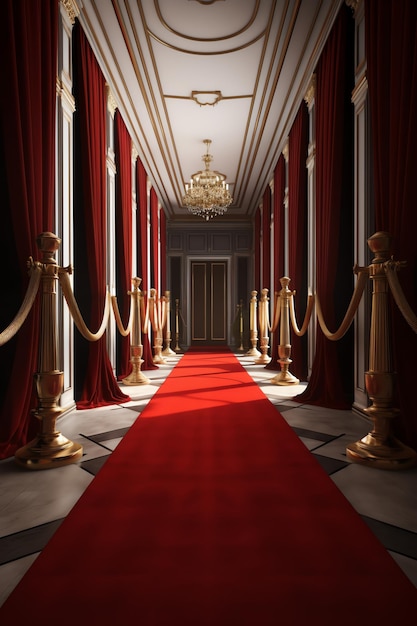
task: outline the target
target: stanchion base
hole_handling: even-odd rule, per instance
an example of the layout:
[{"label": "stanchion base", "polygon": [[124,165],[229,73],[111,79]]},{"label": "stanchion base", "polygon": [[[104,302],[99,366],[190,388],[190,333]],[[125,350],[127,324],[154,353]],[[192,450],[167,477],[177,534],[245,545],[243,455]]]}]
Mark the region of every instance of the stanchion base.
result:
[{"label": "stanchion base", "polygon": [[31,470],[37,470],[50,469],[76,463],[82,458],[83,452],[83,446],[67,439],[59,433],[54,437],[55,446],[49,442],[45,443],[44,439],[40,436],[15,452],[15,460],[17,464]]},{"label": "stanchion base", "polygon": [[346,448],[347,457],[353,462],[365,465],[369,467],[386,470],[398,470],[411,468],[417,463],[417,453],[413,450],[396,439],[392,438],[389,444],[367,443],[362,440],[349,444]]},{"label": "stanchion base", "polygon": [[255,348],[253,348],[246,352],[246,356],[252,356],[257,357],[261,356],[261,353]]},{"label": "stanchion base", "polygon": [[124,384],[129,386],[133,386],[145,384],[149,384],[150,380],[140,371],[141,372],[133,372],[121,381]]},{"label": "stanchion base", "polygon": [[264,365],[268,364],[271,360],[272,359],[268,356],[266,355],[262,355],[257,359],[255,360],[255,364],[264,364]]},{"label": "stanchion base", "polygon": [[285,386],[286,385],[295,385],[300,383],[299,379],[294,376],[289,372],[282,372],[281,370],[281,372],[271,379],[270,381],[272,384]]},{"label": "stanchion base", "polygon": [[161,354],[164,356],[171,356],[175,355],[175,352],[170,348],[168,347],[164,349]]}]

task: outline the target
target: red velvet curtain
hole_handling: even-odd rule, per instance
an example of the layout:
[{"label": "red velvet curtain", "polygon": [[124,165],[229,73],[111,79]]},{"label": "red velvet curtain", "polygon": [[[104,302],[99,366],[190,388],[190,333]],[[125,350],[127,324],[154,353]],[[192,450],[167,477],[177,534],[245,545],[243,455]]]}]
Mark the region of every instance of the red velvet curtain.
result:
[{"label": "red velvet curtain", "polygon": [[[307,292],[307,171],[306,164],[308,149],[308,111],[305,102],[303,101],[289,135],[288,187],[289,217],[289,265],[288,274],[291,281],[289,288],[296,291],[294,298],[297,318],[301,326],[306,308]],[[293,362],[291,366],[291,372],[301,380],[307,380],[308,369],[307,364],[307,334],[300,338],[293,332],[291,338],[291,357]]]},{"label": "red velvet curtain", "polygon": [[[416,242],[417,224],[416,197],[417,93],[417,5],[414,0],[386,0],[382,3],[376,0],[367,0],[365,4],[365,32],[368,88],[371,119],[374,169],[375,231],[388,231],[393,239],[393,252],[395,260],[406,260],[407,266],[399,272],[399,278],[408,301],[413,310],[417,313],[417,246]],[[415,358],[417,350],[417,336],[404,320],[397,307],[392,306],[394,367],[397,372],[397,383],[400,418],[394,422],[399,436],[410,445],[417,448],[417,423],[415,405]]]},{"label": "red velvet curtain", "polygon": [[[74,95],[76,103],[74,145],[75,162],[74,167],[75,190],[74,198],[75,262],[75,284],[77,300],[82,304],[87,324],[94,332],[100,326],[103,316],[106,293],[106,246],[107,228],[106,211],[106,100],[105,80],[86,38],[77,20],[73,32]],[[76,368],[78,375],[82,370],[81,393],[77,403],[78,408],[91,408],[125,401],[130,398],[122,393],[115,379],[106,348],[106,334],[96,342],[87,342],[78,335],[76,341]]]},{"label": "red velvet curtain", "polygon": [[159,252],[158,248],[159,240],[159,232],[158,199],[153,186],[150,191],[150,202],[151,224],[151,287],[155,288],[159,298],[161,295],[160,291],[159,268]]},{"label": "red velvet curtain", "polygon": [[258,293],[258,297],[260,292],[261,287],[260,283],[261,279],[260,271],[261,271],[260,267],[261,265],[260,261],[261,257],[261,248],[260,244],[261,240],[261,211],[259,207],[258,207],[255,213],[254,224],[254,288]]},{"label": "red velvet curtain", "polygon": [[[119,110],[117,108],[114,119],[116,178],[116,258],[117,270],[116,293],[119,307],[124,327],[128,323],[130,308],[130,298],[128,294],[132,289],[132,154],[132,141]],[[122,337],[118,332],[117,339],[117,374],[120,381],[131,373],[132,367],[130,360],[130,336]]]},{"label": "red velvet curtain", "polygon": [[[142,280],[140,288],[146,297],[149,289],[148,282],[148,262],[147,211],[147,173],[140,159],[138,157],[136,165],[137,210],[138,211],[137,228],[137,259],[138,275]],[[149,334],[142,334],[143,352],[143,360],[142,369],[144,370],[159,369],[153,362],[153,358],[149,338]]]},{"label": "red velvet curtain", "polygon": [[[285,160],[282,154],[281,154],[274,171],[273,216],[273,258],[274,280],[274,291],[281,291],[280,279],[284,274],[285,231],[284,220],[284,207],[285,187],[286,183],[285,176]],[[279,326],[277,330],[273,335],[271,339],[271,362],[264,368],[274,370],[280,370],[280,366],[278,362]],[[273,302],[276,294],[271,294],[271,299]]]},{"label": "red velvet curtain", "polygon": [[262,280],[261,289],[264,288],[271,289],[271,192],[270,187],[268,184],[263,194],[262,211]]},{"label": "red velvet curtain", "polygon": [[[2,273],[2,300],[0,309],[1,331],[11,322],[21,304],[28,285],[27,262],[29,257],[39,258],[35,238],[44,231],[51,231],[53,226],[55,163],[56,77],[57,67],[58,3],[47,0],[6,0],[2,4],[0,35],[1,54],[0,167],[0,187],[2,202],[2,227],[0,231],[0,266],[8,269]],[[0,349],[2,372],[0,387],[0,459],[14,454],[17,449],[28,442],[36,433],[37,421],[30,412],[37,404],[33,386],[33,374],[38,370],[39,307],[37,301],[18,334]]]},{"label": "red velvet curtain", "polygon": [[160,287],[162,295],[167,289],[167,280],[166,276],[167,268],[167,258],[166,254],[167,246],[167,232],[166,217],[165,213],[162,208],[160,211],[160,236],[161,248],[160,263],[161,283]]},{"label": "red velvet curtain", "polygon": [[[347,35],[352,32],[353,21],[350,10],[343,5],[328,39],[317,67],[316,112],[316,269],[317,286],[324,317],[329,328],[336,329],[342,318],[337,316],[336,301],[346,311],[352,290],[352,252],[344,255],[346,245],[352,246],[352,233],[342,227],[352,213],[350,202],[351,179],[346,180],[346,175],[352,171],[348,136],[351,131],[348,122],[348,114],[346,102],[350,103],[350,95],[352,86],[351,77],[353,61]],[[349,408],[351,400],[343,383],[353,368],[351,348],[345,341],[333,342],[326,338],[318,325],[315,356],[310,380],[305,392],[296,398],[301,401],[340,409]],[[337,275],[343,266],[344,271]]]}]

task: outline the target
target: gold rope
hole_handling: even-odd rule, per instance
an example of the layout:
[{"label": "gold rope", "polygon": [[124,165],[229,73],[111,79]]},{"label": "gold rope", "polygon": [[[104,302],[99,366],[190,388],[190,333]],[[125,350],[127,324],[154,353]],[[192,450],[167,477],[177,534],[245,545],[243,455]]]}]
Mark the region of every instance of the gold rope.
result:
[{"label": "gold rope", "polygon": [[127,337],[130,333],[132,328],[133,318],[133,311],[134,309],[133,304],[133,300],[132,295],[130,301],[130,310],[128,323],[126,329],[123,326],[118,305],[116,296],[111,296],[112,307],[117,327],[120,333],[123,337]]},{"label": "gold rope", "polygon": [[342,338],[349,328],[357,311],[368,277],[368,273],[367,268],[359,270],[358,275],[358,280],[348,308],[344,318],[338,330],[333,333],[328,329],[324,321],[319,299],[317,292],[315,295],[316,310],[319,323],[323,333],[328,340],[336,341]]},{"label": "gold rope", "polygon": [[102,337],[106,329],[110,311],[110,295],[108,291],[106,292],[105,301],[105,306],[102,323],[100,327],[96,333],[92,333],[87,327],[83,319],[80,311],[74,297],[67,272],[59,272],[59,278],[64,296],[75,324],[79,331],[86,340],[91,341],[97,341]]},{"label": "gold rope", "polygon": [[302,327],[299,329],[296,318],[294,302],[294,298],[291,294],[289,306],[290,310],[290,315],[292,326],[294,331],[297,336],[303,336],[307,330],[310,320],[314,304],[314,295],[310,294],[309,293],[307,301],[307,307]]},{"label": "gold rope", "polygon": [[398,279],[397,272],[397,263],[390,261],[384,264],[385,271],[389,285],[395,301],[401,313],[413,331],[417,334],[417,318],[413,311],[408,303]]},{"label": "gold rope", "polygon": [[280,319],[281,309],[280,302],[279,300],[280,296],[279,292],[275,292],[274,297],[274,318],[272,326],[270,328],[270,332],[273,333],[276,331]]},{"label": "gold rope", "polygon": [[14,319],[0,334],[0,347],[6,343],[16,334],[23,324],[30,311],[38,291],[39,286],[42,273],[42,267],[38,264],[34,263],[31,257],[28,262],[29,266],[30,278],[29,284],[23,301]]}]

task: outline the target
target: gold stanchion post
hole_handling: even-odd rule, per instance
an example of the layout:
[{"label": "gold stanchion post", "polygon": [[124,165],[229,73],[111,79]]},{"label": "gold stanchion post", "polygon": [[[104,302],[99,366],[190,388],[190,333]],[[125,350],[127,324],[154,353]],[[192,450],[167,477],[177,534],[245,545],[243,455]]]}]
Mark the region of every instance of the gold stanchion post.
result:
[{"label": "gold stanchion post", "polygon": [[142,295],[139,289],[142,279],[137,277],[132,278],[133,291],[129,292],[130,295],[133,300],[133,313],[130,350],[130,361],[132,365],[132,372],[121,381],[126,385],[134,385],[149,384],[150,380],[145,376],[141,370],[143,351],[141,325],[142,323],[140,309],[140,303]]},{"label": "gold stanchion post", "polygon": [[258,308],[259,320],[258,327],[259,325],[260,339],[260,356],[255,361],[256,364],[268,364],[272,358],[268,355],[269,343],[268,326],[269,326],[268,303],[268,289],[264,287],[261,291],[261,296]]},{"label": "gold stanchion post", "polygon": [[292,375],[289,371],[289,367],[292,362],[291,357],[290,329],[289,308],[289,299],[293,296],[295,292],[289,290],[288,286],[291,279],[287,277],[281,277],[280,282],[282,287],[279,300],[281,309],[280,314],[280,342],[278,349],[279,362],[281,370],[277,375],[270,380],[271,383],[278,385],[288,385],[299,384],[299,379]]},{"label": "gold stanchion post", "polygon": [[170,317],[171,313],[170,300],[170,291],[165,291],[165,296],[167,312],[166,319],[165,335],[165,339],[166,345],[162,352],[162,356],[168,356],[175,355],[175,353],[170,347],[172,339],[171,328],[171,322]]},{"label": "gold stanchion post", "polygon": [[240,302],[238,306],[239,324],[239,329],[240,345],[238,349],[240,353],[244,351],[243,339],[244,329],[243,306],[243,300],[240,300]]},{"label": "gold stanchion post", "polygon": [[376,468],[392,470],[409,468],[415,464],[417,457],[416,452],[399,441],[392,435],[392,421],[399,415],[399,409],[393,405],[395,377],[392,361],[391,340],[388,294],[388,283],[385,271],[384,264],[390,259],[390,248],[391,238],[387,232],[378,232],[368,239],[368,246],[375,256],[368,268],[370,278],[373,284],[369,352],[369,369],[365,374],[365,386],[372,404],[364,411],[373,421],[373,430],[358,442],[348,445],[346,449],[347,455],[352,461]]},{"label": "gold stanchion post", "polygon": [[251,292],[250,309],[250,341],[252,346],[246,354],[248,356],[252,356],[259,357],[261,353],[257,348],[258,337],[257,322],[257,291],[255,290]]},{"label": "gold stanchion post", "polygon": [[158,295],[155,288],[151,288],[150,291],[149,301],[150,307],[150,317],[152,326],[154,333],[154,349],[153,364],[166,364],[166,362],[162,355],[162,349],[163,339],[162,335],[163,327],[162,320],[161,305],[165,306],[165,296],[158,300]]},{"label": "gold stanchion post", "polygon": [[40,423],[40,430],[36,438],[16,451],[15,459],[18,464],[28,469],[39,470],[57,467],[77,462],[82,457],[83,449],[80,444],[72,442],[61,434],[56,428],[56,422],[62,411],[58,403],[63,389],[63,372],[57,369],[56,297],[56,286],[59,268],[54,257],[61,241],[54,233],[44,232],[37,237],[37,244],[42,254],[41,303],[41,324],[39,350],[39,370],[35,375],[35,381],[38,400],[38,407],[33,411]]},{"label": "gold stanchion post", "polygon": [[181,348],[179,344],[179,299],[176,299],[175,302],[175,346],[174,350],[177,354],[182,352]]}]

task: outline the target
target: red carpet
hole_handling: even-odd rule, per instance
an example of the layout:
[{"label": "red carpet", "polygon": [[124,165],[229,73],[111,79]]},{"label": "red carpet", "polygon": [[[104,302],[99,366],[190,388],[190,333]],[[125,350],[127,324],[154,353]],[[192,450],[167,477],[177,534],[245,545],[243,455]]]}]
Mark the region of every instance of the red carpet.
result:
[{"label": "red carpet", "polygon": [[232,354],[190,351],[182,358],[0,611],[0,624],[58,625],[225,626],[387,625],[415,615],[417,604],[416,590]]}]

